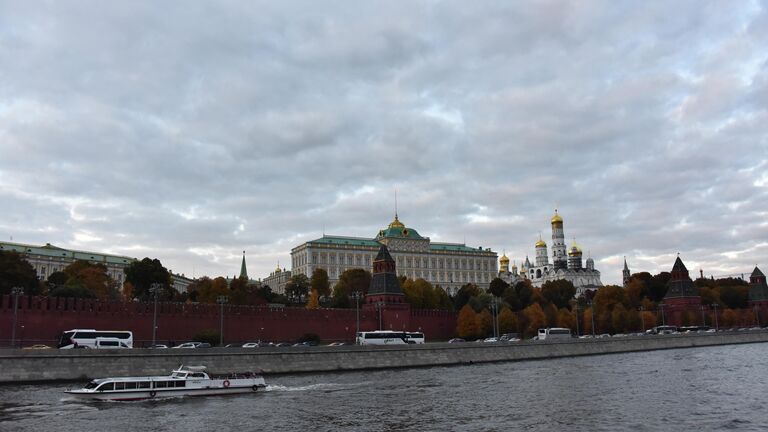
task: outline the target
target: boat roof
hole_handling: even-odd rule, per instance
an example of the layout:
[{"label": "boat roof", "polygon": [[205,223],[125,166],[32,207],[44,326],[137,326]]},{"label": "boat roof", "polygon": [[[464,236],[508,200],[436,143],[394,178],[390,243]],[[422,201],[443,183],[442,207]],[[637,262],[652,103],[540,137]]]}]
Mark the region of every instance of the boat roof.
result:
[{"label": "boat roof", "polygon": [[195,366],[188,366],[180,365],[178,369],[174,370],[174,372],[182,371],[185,372],[203,372],[207,369],[206,366],[201,365]]}]

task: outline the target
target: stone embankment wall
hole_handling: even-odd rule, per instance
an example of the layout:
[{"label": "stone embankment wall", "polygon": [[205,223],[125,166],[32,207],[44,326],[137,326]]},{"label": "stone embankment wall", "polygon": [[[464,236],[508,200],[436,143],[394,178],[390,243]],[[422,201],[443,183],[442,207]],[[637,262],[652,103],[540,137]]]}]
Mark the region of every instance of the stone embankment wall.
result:
[{"label": "stone embankment wall", "polygon": [[654,350],[768,342],[768,331],[751,331],[684,335],[648,336],[610,339],[587,339],[559,342],[475,343],[452,344],[438,343],[415,346],[392,346],[364,347],[352,346],[330,347],[184,350],[173,349],[163,350],[62,350],[38,351],[6,350],[0,351],[0,383],[67,380],[84,380],[95,377],[122,376],[165,375],[180,364],[205,365],[213,373],[262,370],[266,374],[302,373],[473,364],[492,362],[516,361]]}]

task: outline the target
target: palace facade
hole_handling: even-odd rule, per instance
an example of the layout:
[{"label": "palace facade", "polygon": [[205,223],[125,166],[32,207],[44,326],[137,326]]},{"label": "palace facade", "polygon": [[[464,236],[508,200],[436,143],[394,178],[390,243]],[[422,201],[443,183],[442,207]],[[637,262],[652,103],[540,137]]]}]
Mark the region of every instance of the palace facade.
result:
[{"label": "palace facade", "polygon": [[[122,285],[125,281],[124,269],[134,262],[137,258],[92,252],[65,249],[47,243],[43,246],[6,242],[0,242],[0,251],[17,253],[28,262],[35,270],[40,281],[46,281],[51,274],[58,271],[62,271],[69,265],[79,260],[86,261],[92,264],[100,264],[106,267],[107,274],[115,281]],[[182,275],[178,275],[171,272],[171,285],[177,292],[184,292],[193,280]]]},{"label": "palace facade", "polygon": [[292,274],[303,274],[310,278],[315,268],[324,268],[328,273],[330,284],[334,285],[345,270],[356,268],[369,270],[382,245],[387,246],[389,252],[396,263],[397,275],[414,279],[421,278],[435,285],[440,285],[447,293],[454,295],[463,284],[474,283],[485,290],[497,273],[497,254],[489,249],[468,247],[464,244],[433,242],[427,237],[422,237],[415,229],[406,227],[395,214],[395,219],[384,229],[380,230],[374,238],[337,236],[326,236],[304,243],[292,249],[291,253],[292,265]]}]

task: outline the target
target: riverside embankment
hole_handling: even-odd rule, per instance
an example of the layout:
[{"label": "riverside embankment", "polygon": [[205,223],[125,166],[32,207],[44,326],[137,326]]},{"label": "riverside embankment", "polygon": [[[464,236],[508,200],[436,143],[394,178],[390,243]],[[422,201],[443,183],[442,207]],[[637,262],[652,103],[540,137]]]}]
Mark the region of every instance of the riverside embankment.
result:
[{"label": "riverside embankment", "polygon": [[6,350],[0,351],[0,383],[77,380],[108,376],[164,375],[180,364],[206,365],[213,373],[261,370],[266,374],[282,374],[458,365],[557,358],[657,350],[768,342],[768,331],[745,331],[710,334],[695,334],[576,340],[559,342],[477,343],[450,344],[438,343],[415,346],[352,346],[330,347],[182,350],[178,349],[156,350],[137,349],[129,350],[50,350],[40,351]]}]

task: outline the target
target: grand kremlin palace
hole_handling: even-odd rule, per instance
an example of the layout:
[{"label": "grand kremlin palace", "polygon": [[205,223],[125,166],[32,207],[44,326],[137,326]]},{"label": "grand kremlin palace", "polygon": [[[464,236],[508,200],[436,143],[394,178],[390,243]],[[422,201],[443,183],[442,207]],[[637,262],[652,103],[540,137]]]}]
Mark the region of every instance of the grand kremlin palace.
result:
[{"label": "grand kremlin palace", "polygon": [[422,237],[415,229],[406,227],[395,214],[395,219],[372,239],[356,237],[330,236],[325,235],[321,238],[304,243],[292,249],[292,274],[304,274],[309,278],[316,267],[327,270],[331,286],[335,284],[344,270],[356,268],[371,269],[373,260],[382,244],[386,245],[396,262],[397,274],[413,279],[421,278],[435,285],[439,285],[453,296],[463,284],[473,283],[485,289],[498,274],[497,265],[497,254],[489,249],[467,247],[465,244],[431,242],[428,237]]}]

